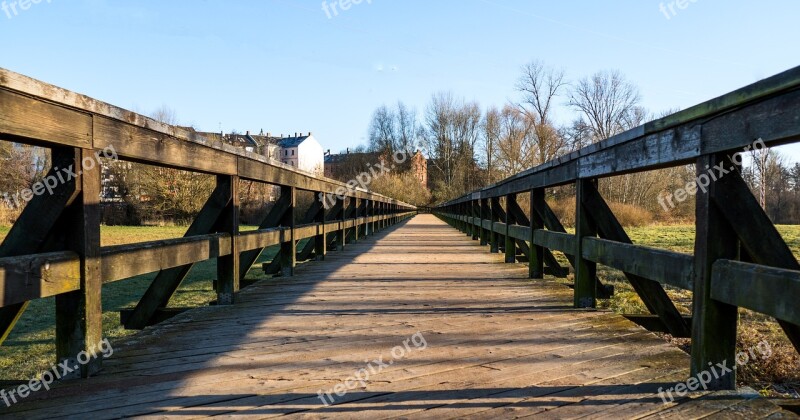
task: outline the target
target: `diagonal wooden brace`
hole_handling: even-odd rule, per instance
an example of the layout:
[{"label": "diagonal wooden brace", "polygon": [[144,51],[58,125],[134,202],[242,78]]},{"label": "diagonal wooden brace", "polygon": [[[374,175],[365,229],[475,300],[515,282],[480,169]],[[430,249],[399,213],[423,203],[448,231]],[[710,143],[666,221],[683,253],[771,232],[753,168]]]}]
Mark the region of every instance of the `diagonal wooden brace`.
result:
[{"label": "diagonal wooden brace", "polygon": [[[691,327],[677,309],[660,283],[628,273],[624,273],[632,286],[651,313],[658,315],[673,336],[678,337],[691,337]],[[585,201],[591,208],[589,215],[595,223],[601,238],[622,243],[632,244],[631,240],[595,186],[591,184],[585,188]]]},{"label": "diagonal wooden brace", "polygon": [[[128,329],[142,329],[149,325],[158,310],[167,306],[169,301],[194,265],[190,264],[160,271],[136,306],[131,313],[125,326]],[[220,182],[219,177],[217,186],[183,237],[188,237],[205,234],[215,233],[219,222],[224,216],[227,208],[232,198],[232,184],[225,182]]]}]

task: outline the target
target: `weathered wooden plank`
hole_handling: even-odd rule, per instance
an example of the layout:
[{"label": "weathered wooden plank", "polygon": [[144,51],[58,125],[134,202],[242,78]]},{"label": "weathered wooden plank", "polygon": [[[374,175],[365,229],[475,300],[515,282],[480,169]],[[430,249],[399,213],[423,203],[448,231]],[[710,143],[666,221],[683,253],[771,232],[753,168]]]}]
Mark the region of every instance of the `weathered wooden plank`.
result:
[{"label": "weathered wooden plank", "polygon": [[244,250],[260,249],[280,244],[284,239],[284,237],[289,228],[279,228],[263,229],[255,231],[243,232],[238,235],[236,239],[240,248]]},{"label": "weathered wooden plank", "polygon": [[646,132],[658,131],[684,124],[712,115],[717,114],[740,107],[744,104],[755,102],[769,96],[796,89],[800,84],[800,67],[796,67],[747,86],[697,105],[645,124]]},{"label": "weathered wooden plank", "polygon": [[[241,250],[235,240],[228,240],[228,255],[217,257],[217,278],[214,284],[217,295],[217,305],[232,305],[240,288],[240,256]],[[216,226],[216,230],[226,233],[231,238],[235,238],[239,232],[239,215],[240,211],[239,178],[235,176],[228,176],[218,175],[218,183],[223,182],[230,184],[230,195],[228,203]]]},{"label": "weathered wooden plank", "polygon": [[692,290],[692,283],[694,274],[693,269],[694,260],[692,256],[653,248],[595,238],[584,238],[583,255],[586,259],[629,273],[664,284],[688,290]]},{"label": "weathered wooden plank", "polygon": [[711,298],[724,303],[753,310],[800,326],[800,308],[797,304],[797,296],[800,296],[800,271],[768,267],[760,265],[727,260],[719,260],[713,264],[711,284]]},{"label": "weathered wooden plank", "polygon": [[574,307],[579,308],[595,308],[598,293],[595,280],[597,275],[596,264],[583,256],[584,239],[596,237],[598,233],[598,227],[591,214],[600,211],[586,196],[595,188],[594,184],[597,180],[587,179],[579,179],[576,185],[576,211],[575,215],[576,233],[574,239],[575,276],[574,287]]},{"label": "weathered wooden plank", "polygon": [[[55,295],[56,332],[55,336],[57,361],[73,364],[80,360],[80,355],[92,352],[103,339],[102,310],[102,291],[100,213],[99,204],[101,192],[101,165],[83,165],[82,171],[78,173],[76,183],[80,190],[78,197],[68,206],[56,228],[56,235],[65,244],[65,248],[78,254],[80,261],[80,290]],[[102,368],[102,358],[93,358],[65,377],[90,377]],[[88,159],[94,159],[91,149],[75,149],[75,167],[81,167],[80,163]]]},{"label": "weathered wooden plank", "polygon": [[80,260],[78,254],[67,251],[24,256],[0,258],[0,308],[36,299],[43,298],[78,290],[80,289]]},{"label": "weathered wooden plank", "polygon": [[769,146],[776,146],[800,140],[800,134],[797,123],[800,119],[800,90],[794,90],[752,104],[703,122],[703,139],[700,154],[739,152],[759,139]]},{"label": "weathered wooden plank", "polygon": [[[529,209],[530,217],[529,224],[530,228],[528,234],[528,240],[530,244],[529,255],[529,277],[533,279],[544,279],[545,250],[552,259],[552,254],[550,254],[550,250],[546,250],[541,246],[535,244],[535,232],[538,230],[543,230],[545,226],[544,221],[539,215],[535,208],[545,202],[545,193],[544,189],[535,189],[530,191]],[[556,261],[555,263],[560,269],[560,266]],[[517,217],[525,216],[523,215]]]},{"label": "weathered wooden plank", "polygon": [[[210,259],[231,255],[231,242],[230,235],[225,233],[219,233],[141,243],[107,247],[102,247],[102,275],[104,283],[114,282],[144,274],[151,273],[167,269],[200,262]],[[238,246],[258,246],[252,238],[257,235],[250,232],[237,237]],[[136,260],[136,265],[130,262]]]},{"label": "weathered wooden plank", "polygon": [[700,148],[700,126],[695,126],[686,128],[673,129],[643,137],[611,147],[602,149],[590,155],[582,157],[578,162],[578,177],[585,178],[623,174],[636,171],[674,166],[687,161],[697,156],[697,152]]},{"label": "weathered wooden plank", "polygon": [[523,241],[529,241],[531,237],[531,228],[527,226],[514,225],[510,225],[508,228],[508,235],[512,238]]},{"label": "weathered wooden plank", "polygon": [[92,118],[90,114],[73,110],[16,93],[0,89],[0,137],[6,140],[23,141],[39,145],[56,144],[79,147],[92,148]]},{"label": "weathered wooden plank", "polygon": [[285,212],[280,224],[283,227],[288,228],[281,243],[280,250],[277,257],[279,261],[281,269],[281,273],[283,277],[292,277],[297,263],[296,247],[297,241],[295,236],[296,218],[297,188],[288,186],[281,186],[281,195],[288,195],[290,202],[289,209]]},{"label": "weathered wooden plank", "polygon": [[[313,220],[316,224],[317,230],[316,234],[310,243],[313,243],[313,249],[316,261],[323,261],[327,253],[326,228],[326,221],[328,209],[323,205],[319,205],[317,209],[317,213],[313,216]],[[370,200],[367,208],[367,212],[369,221],[366,226],[366,235],[372,235],[374,232],[374,224],[371,217],[374,213],[374,200]]]},{"label": "weathered wooden plank", "polygon": [[[693,292],[691,364],[691,374],[695,375],[706,370],[709,365],[735,360],[738,313],[737,307],[715,300],[711,298],[713,265],[719,259],[735,259],[739,253],[739,241],[732,226],[726,221],[718,206],[713,201],[719,185],[713,182],[708,190],[698,189],[696,200],[695,276]],[[736,388],[736,370],[713,379],[709,385],[710,389],[724,390]],[[710,155],[699,158],[696,165],[697,175],[704,174],[707,167],[730,164],[728,160],[720,156]]]},{"label": "weathered wooden plank", "polygon": [[237,175],[237,156],[195,143],[189,142],[161,132],[103,117],[94,117],[94,125],[95,147],[101,149],[112,146],[120,158],[140,162],[213,174],[230,175]]},{"label": "weathered wooden plank", "polygon": [[575,255],[577,246],[575,236],[570,234],[545,230],[536,230],[533,237],[534,243],[545,248],[562,252],[571,255]]}]

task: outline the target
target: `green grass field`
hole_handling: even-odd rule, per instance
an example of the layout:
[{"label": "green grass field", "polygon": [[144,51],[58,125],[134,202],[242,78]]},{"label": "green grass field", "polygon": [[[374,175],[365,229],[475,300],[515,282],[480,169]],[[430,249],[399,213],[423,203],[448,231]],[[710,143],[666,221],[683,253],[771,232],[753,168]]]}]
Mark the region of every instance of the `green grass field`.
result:
[{"label": "green grass field", "polygon": [[[55,318],[54,297],[31,302],[25,313],[5,343],[0,348],[0,383],[11,381],[25,381],[37,375],[48,368],[55,361]],[[136,331],[125,331],[120,324],[119,313],[121,309],[134,307],[155,276],[154,273],[110,284],[104,285],[102,293],[103,303],[103,329],[105,338],[113,339],[133,334]],[[170,301],[169,307],[190,307],[205,306],[217,297],[212,288],[212,280],[216,278],[216,261],[207,261],[195,265],[187,278]],[[182,237],[187,227],[112,227],[102,226],[102,246],[107,246],[151,241]],[[277,247],[272,247],[263,253],[259,261],[248,274],[247,279],[265,279],[260,263],[269,261],[277,252]],[[4,238],[9,229],[5,227],[0,227],[0,235]],[[243,227],[242,230],[251,230],[255,227]]]},{"label": "green grass field", "polygon": [[[54,362],[54,301],[50,298],[33,301],[10,337],[0,349],[0,370],[3,381],[23,381],[34,377]],[[775,356],[766,363],[752,366],[739,373],[743,383],[757,387],[766,393],[788,395],[800,387],[794,386],[794,382],[800,383],[800,359],[775,322],[765,316],[742,310],[740,325],[740,345],[744,347],[765,339],[774,345]],[[144,292],[155,275],[151,274],[107,285],[103,287],[104,336],[110,340],[136,333],[121,328],[119,321],[119,309],[133,307]],[[693,252],[694,226],[655,226],[627,229],[634,243],[690,254]],[[216,297],[211,282],[216,276],[216,261],[208,261],[196,265],[171,301],[169,307],[194,307],[206,305]],[[103,227],[102,229],[102,244],[106,246],[182,237],[186,227]],[[627,314],[646,313],[646,309],[621,272],[599,266],[599,275],[604,283],[615,285],[616,293],[612,299],[600,301],[600,307]],[[795,254],[800,256],[800,226],[780,226],[779,230]],[[669,288],[668,293],[682,312],[691,313],[691,292]],[[249,279],[267,279],[257,264],[248,274]],[[264,253],[259,262],[270,261],[278,250],[274,247]],[[686,349],[689,340],[665,338]],[[0,227],[0,236],[4,237],[9,228]],[[569,265],[561,254],[562,265]]]}]

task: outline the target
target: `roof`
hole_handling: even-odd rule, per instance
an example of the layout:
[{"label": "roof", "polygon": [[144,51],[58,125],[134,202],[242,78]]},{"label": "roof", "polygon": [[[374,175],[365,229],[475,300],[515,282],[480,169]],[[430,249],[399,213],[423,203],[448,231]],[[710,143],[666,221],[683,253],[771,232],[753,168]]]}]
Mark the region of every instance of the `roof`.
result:
[{"label": "roof", "polygon": [[326,155],[324,159],[324,163],[338,163],[344,161],[349,158],[352,158],[358,156],[362,156],[371,158],[378,159],[380,153],[374,152],[349,152],[351,153],[332,154]]},{"label": "roof", "polygon": [[290,148],[297,147],[309,138],[311,136],[301,136],[297,137],[288,137],[280,139],[278,141],[279,146],[283,148]]}]

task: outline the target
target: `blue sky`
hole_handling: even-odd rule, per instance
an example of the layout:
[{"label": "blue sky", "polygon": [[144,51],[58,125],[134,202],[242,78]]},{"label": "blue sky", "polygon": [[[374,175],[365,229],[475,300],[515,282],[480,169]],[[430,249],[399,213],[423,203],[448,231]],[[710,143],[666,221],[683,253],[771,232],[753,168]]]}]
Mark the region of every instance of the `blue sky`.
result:
[{"label": "blue sky", "polygon": [[[516,100],[514,85],[523,64],[535,58],[565,69],[571,81],[601,70],[618,69],[641,88],[644,106],[654,112],[687,107],[798,65],[800,1],[696,0],[667,19],[659,5],[669,6],[672,0],[566,1],[510,0],[366,0],[328,18],[320,0],[140,0],[43,0],[16,14],[0,11],[0,66],[139,112],[148,113],[164,105],[175,110],[180,122],[206,131],[263,130],[276,134],[313,131],[325,148],[336,151],[364,142],[371,113],[378,106],[401,100],[422,112],[434,92],[447,90],[487,107]],[[562,96],[557,117],[563,122],[573,118]]]}]

